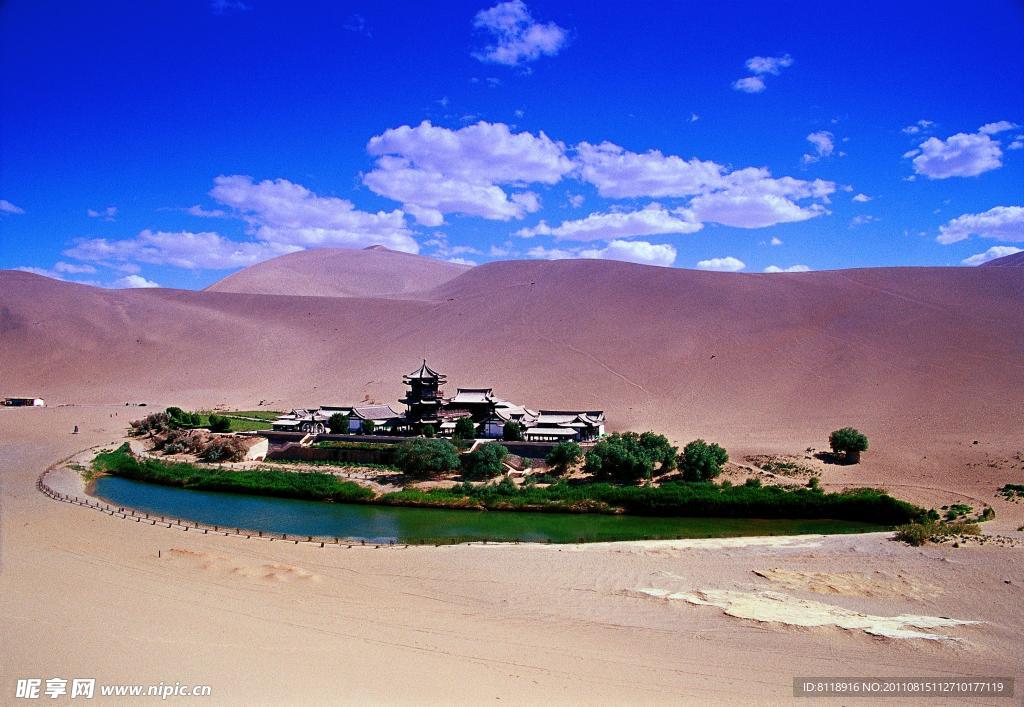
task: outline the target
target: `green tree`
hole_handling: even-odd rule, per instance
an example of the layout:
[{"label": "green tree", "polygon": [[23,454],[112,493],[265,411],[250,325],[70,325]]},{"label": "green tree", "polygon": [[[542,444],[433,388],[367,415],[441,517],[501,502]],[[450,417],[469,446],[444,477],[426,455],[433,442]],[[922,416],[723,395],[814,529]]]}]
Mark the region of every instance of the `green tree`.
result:
[{"label": "green tree", "polygon": [[343,434],[348,433],[350,417],[341,413],[333,413],[328,420],[328,428],[332,434]]},{"label": "green tree", "polygon": [[460,464],[458,451],[448,440],[438,439],[411,438],[400,443],[396,452],[395,465],[409,476],[417,478],[429,478],[459,468]]},{"label": "green tree", "polygon": [[432,424],[428,424],[423,426],[422,431],[422,435],[427,438],[432,438],[436,437],[436,428]]},{"label": "green tree", "polygon": [[860,454],[868,449],[868,440],[866,436],[856,429],[851,427],[845,427],[834,431],[830,434],[829,443],[834,453],[843,455],[844,462],[848,464],[857,464],[860,460]]},{"label": "green tree", "polygon": [[722,465],[728,461],[727,451],[716,443],[708,443],[701,439],[697,439],[687,444],[678,459],[678,466],[682,470],[684,481],[707,481],[716,477],[720,474]]},{"label": "green tree", "polygon": [[360,430],[361,434],[366,435],[373,435],[375,432],[376,426],[373,420],[363,420],[360,426]]},{"label": "green tree", "polygon": [[571,441],[567,441],[558,444],[548,453],[545,459],[546,463],[554,469],[560,474],[565,472],[569,467],[578,463],[582,460],[583,456],[582,449],[578,443]]},{"label": "green tree", "polygon": [[678,448],[672,445],[667,438],[663,435],[648,431],[639,435],[639,444],[651,454],[654,459],[659,465],[659,472],[666,473],[675,469],[677,462]]},{"label": "green tree", "polygon": [[474,439],[476,432],[476,426],[470,417],[462,417],[457,420],[455,426],[453,434],[454,437],[460,439]]},{"label": "green tree", "polygon": [[492,478],[501,474],[504,470],[504,461],[508,454],[507,448],[497,442],[481,444],[477,449],[465,455],[462,461],[463,476],[467,478],[476,479]]},{"label": "green tree", "polygon": [[651,452],[640,444],[640,437],[635,433],[614,433],[599,441],[585,457],[585,470],[597,476],[602,476],[625,482],[650,477],[653,473],[655,459]]},{"label": "green tree", "polygon": [[524,441],[523,428],[521,423],[514,421],[509,421],[504,424],[502,436],[503,440],[508,441]]}]

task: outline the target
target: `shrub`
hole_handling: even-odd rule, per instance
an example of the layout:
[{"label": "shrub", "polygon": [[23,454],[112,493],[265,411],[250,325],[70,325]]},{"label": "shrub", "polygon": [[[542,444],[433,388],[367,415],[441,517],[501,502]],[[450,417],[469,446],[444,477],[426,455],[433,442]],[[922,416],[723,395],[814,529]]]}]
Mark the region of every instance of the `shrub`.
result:
[{"label": "shrub", "polygon": [[721,466],[728,461],[728,455],[725,449],[715,443],[708,443],[701,439],[697,439],[687,444],[679,458],[678,464],[683,473],[684,481],[708,481],[718,476],[721,471]]},{"label": "shrub", "polygon": [[448,440],[415,438],[401,442],[398,446],[395,462],[397,467],[410,476],[421,478],[432,477],[459,468],[460,463],[457,449]]},{"label": "shrub", "polygon": [[200,454],[202,460],[208,462],[233,462],[240,461],[245,457],[246,449],[241,440],[235,437],[224,437],[211,440],[205,447]]},{"label": "shrub", "polygon": [[328,428],[332,434],[344,434],[349,432],[349,416],[339,413],[333,413],[328,420]]},{"label": "shrub", "polygon": [[548,454],[545,459],[546,463],[560,473],[564,473],[569,467],[580,462],[583,457],[582,448],[576,442],[568,441],[557,444]]},{"label": "shrub", "polygon": [[830,434],[829,443],[833,453],[842,454],[846,463],[857,463],[860,459],[860,453],[868,449],[868,441],[866,436],[854,428],[850,427],[845,427],[834,431]]},{"label": "shrub", "polygon": [[920,546],[930,542],[943,542],[948,536],[963,535],[976,536],[981,534],[981,529],[976,523],[962,522],[941,523],[928,519],[922,522],[917,522],[900,525],[895,528],[895,539],[913,546]]},{"label": "shrub", "polygon": [[360,430],[361,434],[366,435],[373,435],[375,431],[376,427],[375,423],[371,420],[363,420],[360,426]]},{"label": "shrub", "polygon": [[503,428],[502,439],[506,441],[523,441],[524,438],[522,425],[518,422],[514,421],[509,421],[504,424]]},{"label": "shrub", "polygon": [[230,431],[231,427],[231,422],[230,418],[210,413],[209,418],[209,429],[214,432],[222,433]]},{"label": "shrub", "polygon": [[164,433],[168,431],[172,428],[171,420],[168,414],[164,412],[160,412],[151,414],[140,420],[130,422],[130,434],[133,436],[141,436],[147,434],[153,434]]},{"label": "shrub", "polygon": [[492,478],[502,473],[504,469],[504,461],[508,454],[507,448],[497,443],[487,443],[481,445],[475,450],[465,455],[462,461],[463,476],[472,479]]},{"label": "shrub", "polygon": [[428,424],[422,427],[422,432],[423,436],[427,438],[436,438],[436,429],[432,424]]},{"label": "shrub", "polygon": [[455,426],[453,434],[454,437],[460,439],[471,439],[475,437],[476,431],[476,426],[470,417],[462,417],[457,420]]}]

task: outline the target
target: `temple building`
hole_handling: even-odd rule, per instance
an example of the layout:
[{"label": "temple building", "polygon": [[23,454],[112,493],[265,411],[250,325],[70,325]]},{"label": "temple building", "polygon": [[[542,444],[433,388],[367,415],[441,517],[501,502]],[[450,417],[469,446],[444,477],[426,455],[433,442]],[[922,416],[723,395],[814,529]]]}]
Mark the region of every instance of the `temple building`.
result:
[{"label": "temple building", "polygon": [[386,405],[340,406],[323,406],[316,410],[295,410],[273,422],[273,430],[323,434],[332,414],[341,414],[348,419],[348,433],[357,434],[371,427],[375,434],[398,435],[421,435],[430,433],[451,437],[460,418],[473,420],[476,438],[497,439],[504,437],[505,426],[510,423],[519,424],[524,442],[592,441],[605,434],[605,416],[602,410],[535,410],[495,396],[492,388],[458,388],[453,396],[445,399],[442,387],[447,381],[446,376],[430,368],[424,359],[420,368],[402,377],[407,390],[399,402],[407,407],[403,414]]}]

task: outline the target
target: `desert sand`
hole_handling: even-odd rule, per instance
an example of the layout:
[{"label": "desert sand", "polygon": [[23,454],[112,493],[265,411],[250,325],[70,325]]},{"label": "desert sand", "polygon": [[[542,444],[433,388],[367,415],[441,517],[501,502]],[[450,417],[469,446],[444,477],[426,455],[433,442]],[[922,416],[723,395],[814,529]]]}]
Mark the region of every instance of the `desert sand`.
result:
[{"label": "desert sand", "polygon": [[[3,569],[0,580],[0,684],[11,691],[16,677],[89,676],[103,683],[183,682],[213,686],[213,704],[325,704],[343,702],[465,703],[497,700],[520,703],[778,703],[792,700],[792,676],[853,675],[918,676],[1017,675],[1024,659],[1024,615],[1018,609],[1024,570],[1021,549],[983,546],[909,548],[882,535],[595,544],[579,546],[479,545],[345,550],[207,535],[136,523],[49,499],[33,487],[41,469],[85,447],[119,439],[125,411],[120,405],[0,411],[0,478],[3,484]],[[77,422],[83,433],[68,434]]]},{"label": "desert sand", "polygon": [[[0,594],[0,684],[7,691],[18,676],[95,676],[102,682],[186,682],[211,684],[217,704],[374,702],[775,703],[791,701],[794,675],[1022,676],[1024,549],[985,545],[906,547],[885,535],[542,546],[515,545],[345,550],[271,543],[146,526],[49,499],[33,488],[39,473],[61,458],[122,438],[128,420],[165,405],[270,407],[399,398],[402,376],[424,356],[455,385],[493,385],[504,397],[538,406],[604,407],[613,429],[657,429],[681,444],[699,435],[725,444],[733,458],[826,447],[828,430],[850,423],[868,434],[872,446],[857,467],[817,464],[826,487],[873,485],[927,506],[964,502],[997,510],[986,531],[1021,540],[1024,506],[995,497],[996,487],[1024,480],[1024,276],[1019,268],[902,268],[767,275],[717,274],[592,261],[491,263],[426,288],[337,297],[159,290],[109,291],[0,271],[0,366],[5,394],[42,395],[51,408],[0,410],[0,499],[2,505]],[[259,287],[287,287],[292,276],[283,271]]]}]

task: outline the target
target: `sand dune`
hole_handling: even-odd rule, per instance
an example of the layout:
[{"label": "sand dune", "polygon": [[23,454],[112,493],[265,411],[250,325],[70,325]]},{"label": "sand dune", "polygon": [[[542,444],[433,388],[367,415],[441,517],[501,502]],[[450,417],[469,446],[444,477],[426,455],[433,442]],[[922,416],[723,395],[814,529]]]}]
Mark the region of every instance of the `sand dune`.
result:
[{"label": "sand dune", "polygon": [[982,264],[983,267],[1024,267],[1024,251],[1023,251],[998,258]]},{"label": "sand dune", "polygon": [[444,283],[468,270],[470,266],[394,251],[378,245],[365,249],[322,248],[301,251],[260,263],[233,274],[208,287],[207,291],[338,297],[389,296],[408,296]]},{"label": "sand dune", "polygon": [[455,385],[492,385],[505,397],[545,408],[575,405],[606,409],[612,429],[658,429],[682,444],[700,435],[724,442],[734,454],[776,452],[802,455],[806,447],[825,447],[829,430],[848,423],[866,431],[873,445],[858,468],[826,467],[823,480],[838,485],[876,484],[920,502],[996,503],[995,487],[1014,480],[1024,405],[1024,272],[1016,268],[895,268],[764,275],[710,273],[600,261],[503,261],[475,267],[413,299],[315,297],[156,289],[111,291],[55,281],[22,272],[0,271],[0,365],[5,389],[46,397],[50,404],[169,400],[186,406],[243,405],[292,406],[366,400],[394,403],[402,392],[401,377],[425,357]]}]

